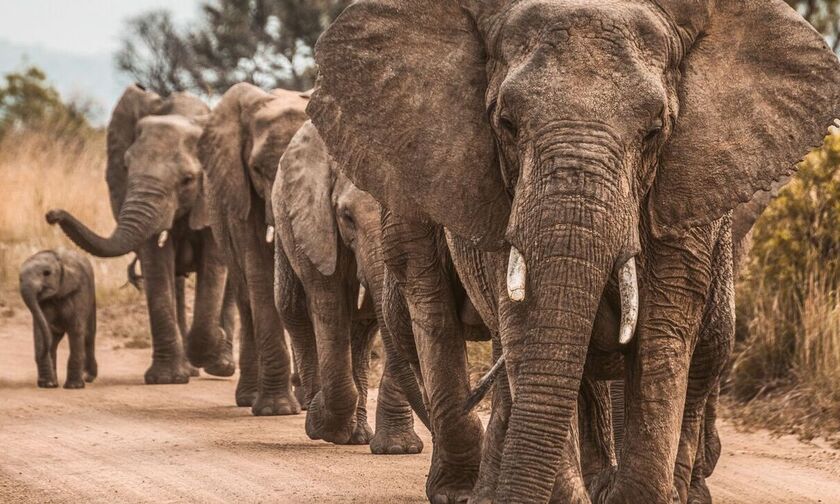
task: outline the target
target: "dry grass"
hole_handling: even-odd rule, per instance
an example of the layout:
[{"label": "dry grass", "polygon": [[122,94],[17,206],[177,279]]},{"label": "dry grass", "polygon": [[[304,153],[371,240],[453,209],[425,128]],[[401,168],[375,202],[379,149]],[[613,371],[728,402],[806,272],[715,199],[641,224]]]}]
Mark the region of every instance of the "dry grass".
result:
[{"label": "dry grass", "polygon": [[[48,133],[7,134],[0,142],[0,186],[2,193],[0,200],[0,290],[8,295],[17,287],[18,267],[27,257],[40,250],[59,247],[75,248],[58,228],[49,226],[43,218],[46,211],[52,208],[63,208],[70,211],[97,232],[108,234],[114,227],[104,175],[106,157],[104,135],[100,134],[73,141],[60,141]],[[130,290],[122,288],[126,281],[126,266],[130,257],[108,260],[92,259],[97,279],[97,298],[102,305],[137,300],[137,295]]]},{"label": "dry grass", "polygon": [[782,433],[794,433],[807,439],[822,435],[840,446],[840,168],[840,130],[835,130],[826,140],[825,146],[811,154],[802,165],[799,173],[762,216],[755,227],[754,242],[743,279],[738,286],[738,342],[728,385],[730,414],[743,424],[767,428]]}]

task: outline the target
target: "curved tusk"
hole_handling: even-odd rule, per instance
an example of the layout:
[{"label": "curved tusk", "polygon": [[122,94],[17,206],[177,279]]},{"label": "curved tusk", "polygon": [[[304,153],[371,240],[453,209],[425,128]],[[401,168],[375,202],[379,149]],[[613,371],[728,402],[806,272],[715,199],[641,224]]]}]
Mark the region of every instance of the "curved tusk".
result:
[{"label": "curved tusk", "polygon": [[512,246],[510,252],[507,274],[507,289],[510,300],[514,302],[521,302],[525,300],[526,294],[527,268],[525,260],[521,253],[516,248]]},{"label": "curved tusk", "polygon": [[360,309],[362,308],[364,300],[366,294],[366,290],[364,286],[360,284],[359,289],[359,291],[357,301],[357,308]]},{"label": "curved tusk", "polygon": [[168,230],[163,230],[160,234],[158,238],[157,244],[159,248],[163,248],[168,238]]},{"label": "curved tusk", "polygon": [[266,243],[270,244],[274,242],[275,236],[275,227],[273,226],[268,226],[266,233],[265,239]]},{"label": "curved tusk", "polygon": [[631,257],[619,270],[619,288],[621,304],[621,323],[619,335],[619,344],[626,345],[631,341],[635,332],[638,319],[639,305],[639,299],[638,282],[635,258]]}]

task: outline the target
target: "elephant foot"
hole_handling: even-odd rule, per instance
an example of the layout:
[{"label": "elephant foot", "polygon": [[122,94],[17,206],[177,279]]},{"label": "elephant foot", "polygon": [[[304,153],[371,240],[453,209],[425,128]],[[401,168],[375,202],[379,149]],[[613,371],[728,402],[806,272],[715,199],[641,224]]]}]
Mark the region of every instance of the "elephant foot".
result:
[{"label": "elephant foot", "polygon": [[709,489],[704,478],[694,479],[691,483],[688,493],[688,497],[687,504],[712,504],[713,500]]},{"label": "elephant foot", "polygon": [[[218,327],[209,335],[198,332],[191,333],[188,339],[186,352],[189,363],[198,368],[203,368],[210,374],[216,376],[231,376],[235,370],[235,364],[233,360],[232,342],[228,341],[226,334],[222,328]],[[219,375],[215,374],[215,372],[230,373]],[[211,373],[210,369],[216,371]],[[232,367],[233,371],[228,371]]]},{"label": "elephant foot", "polygon": [[357,419],[356,426],[348,444],[351,445],[368,445],[374,436],[373,431],[366,420],[362,421]]},{"label": "elephant foot", "polygon": [[236,405],[239,407],[250,407],[255,403],[258,390],[257,384],[243,381],[243,377],[241,374],[237,385],[235,395]]},{"label": "elephant foot", "polygon": [[85,382],[81,379],[74,379],[72,380],[68,379],[64,384],[63,388],[68,389],[85,389]]},{"label": "elephant foot", "polygon": [[37,386],[40,388],[58,388],[58,383],[57,379],[53,378],[39,378],[37,381]]},{"label": "elephant foot", "polygon": [[222,354],[213,362],[207,364],[203,367],[204,371],[210,375],[218,377],[229,377],[234,375],[236,370],[236,364],[233,358],[232,354]]},{"label": "elephant foot", "polygon": [[478,475],[480,452],[475,458],[475,464],[457,466],[453,464],[443,462],[436,454],[437,448],[433,451],[432,463],[426,485],[427,496],[432,504],[456,504],[469,502],[476,479]]},{"label": "elephant foot", "polygon": [[370,443],[370,447],[373,454],[382,455],[417,454],[422,452],[424,445],[422,441],[412,428],[404,429],[378,428]]},{"label": "elephant foot", "polygon": [[292,394],[288,393],[284,395],[282,394],[270,395],[258,393],[252,405],[252,414],[255,416],[276,416],[295,415],[300,413],[301,409],[299,404]]},{"label": "elephant foot", "polygon": [[185,361],[184,366],[186,370],[190,377],[199,377],[200,375],[199,369],[193,366],[188,362]]},{"label": "elephant foot", "polygon": [[325,406],[322,392],[318,392],[311,402],[307,411],[305,426],[306,433],[310,439],[317,440],[322,440],[336,444],[349,444],[356,428],[356,419],[352,413],[346,418],[339,418],[335,415],[327,410]]},{"label": "elephant foot", "polygon": [[144,377],[146,384],[185,384],[189,382],[190,375],[184,366],[179,362],[163,362],[153,361],[152,365],[146,372]]}]

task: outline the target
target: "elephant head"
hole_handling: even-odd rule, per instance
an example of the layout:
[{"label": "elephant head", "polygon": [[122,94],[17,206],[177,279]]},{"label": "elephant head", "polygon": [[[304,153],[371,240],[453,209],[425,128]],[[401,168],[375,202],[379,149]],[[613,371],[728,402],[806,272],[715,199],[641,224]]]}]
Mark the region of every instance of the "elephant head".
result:
[{"label": "elephant head", "polygon": [[36,359],[40,364],[48,356],[52,343],[52,331],[41,307],[41,302],[54,298],[63,298],[79,289],[85,273],[75,261],[63,261],[61,252],[49,250],[39,252],[27,259],[20,267],[19,282],[21,296],[25,304],[32,314],[34,323],[37,328],[35,341]]},{"label": "elephant head", "polygon": [[[642,237],[679,241],[688,230],[713,222],[793,170],[795,162],[822,139],[832,118],[840,115],[840,65],[821,37],[782,0],[640,0],[629,1],[533,0],[362,0],[351,5],[322,36],[316,48],[320,79],[308,112],[346,176],[395,212],[433,220],[481,248],[495,250],[510,246],[508,293],[525,327],[515,362],[507,361],[514,397],[497,496],[500,503],[527,498],[547,502],[554,482],[533,475],[553,473],[567,439],[594,320],[606,283],[621,272],[627,300],[635,296],[633,257],[640,253]],[[626,304],[624,337],[632,333],[633,303]]]},{"label": "elephant head", "polygon": [[[272,194],[273,216],[279,227],[281,221],[287,222],[290,236],[281,233],[285,250],[295,250],[313,266],[313,274],[326,276],[354,274],[355,278],[349,278],[365,288],[373,303],[382,330],[384,326],[381,314],[385,268],[382,253],[381,209],[379,203],[369,194],[361,190],[339,171],[320,135],[311,121],[307,121],[295,135],[281,159]],[[407,363],[399,368],[395,377],[419,417],[428,426],[428,419],[419,385]],[[402,356],[398,354],[387,331],[383,329],[382,337],[388,358],[403,362]],[[355,271],[343,270],[350,263]]]},{"label": "elephant head", "polygon": [[201,229],[209,224],[202,191],[202,173],[197,154],[197,144],[202,131],[201,122],[210,109],[198,99],[186,93],[176,93],[165,99],[136,85],[128,87],[113,111],[107,134],[108,159],[106,177],[110,194],[112,211],[118,225],[109,238],[101,237],[64,210],[50,210],[46,219],[52,224],[58,223],[66,234],[79,246],[91,254],[101,257],[116,257],[134,251],[145,241],[157,235],[159,245],[163,246],[175,220],[188,215],[191,229]]},{"label": "elephant head", "polygon": [[[199,144],[199,155],[205,167],[209,194],[214,204],[209,214],[213,224],[223,224],[222,213],[242,222],[251,216],[252,204],[262,204],[257,211],[268,226],[272,226],[271,193],[279,160],[296,131],[306,119],[305,108],[308,98],[306,94],[278,89],[270,93],[250,84],[242,83],[234,86],[225,94],[213,113]],[[254,194],[260,200],[252,202]],[[273,240],[273,232],[266,235]]]}]

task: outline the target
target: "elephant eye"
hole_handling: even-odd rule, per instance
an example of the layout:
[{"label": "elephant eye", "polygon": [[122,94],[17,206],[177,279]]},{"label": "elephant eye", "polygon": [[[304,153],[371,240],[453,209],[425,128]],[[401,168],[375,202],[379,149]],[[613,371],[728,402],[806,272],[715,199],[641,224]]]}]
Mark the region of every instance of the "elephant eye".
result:
[{"label": "elephant eye", "polygon": [[516,138],[518,133],[517,127],[513,121],[508,117],[502,114],[499,118],[499,124],[502,129],[509,134],[512,138]]},{"label": "elephant eye", "polygon": [[663,121],[660,118],[651,125],[646,134],[645,138],[645,142],[649,142],[652,141],[662,132],[664,125]]},{"label": "elephant eye", "polygon": [[182,182],[183,185],[187,185],[193,182],[196,178],[196,176],[192,174],[188,174],[183,177]]},{"label": "elephant eye", "polygon": [[44,270],[42,275],[46,277],[51,275],[51,271],[49,270]]},{"label": "elephant eye", "polygon": [[346,209],[342,211],[342,216],[349,225],[354,227],[355,223],[353,218],[349,210]]}]

